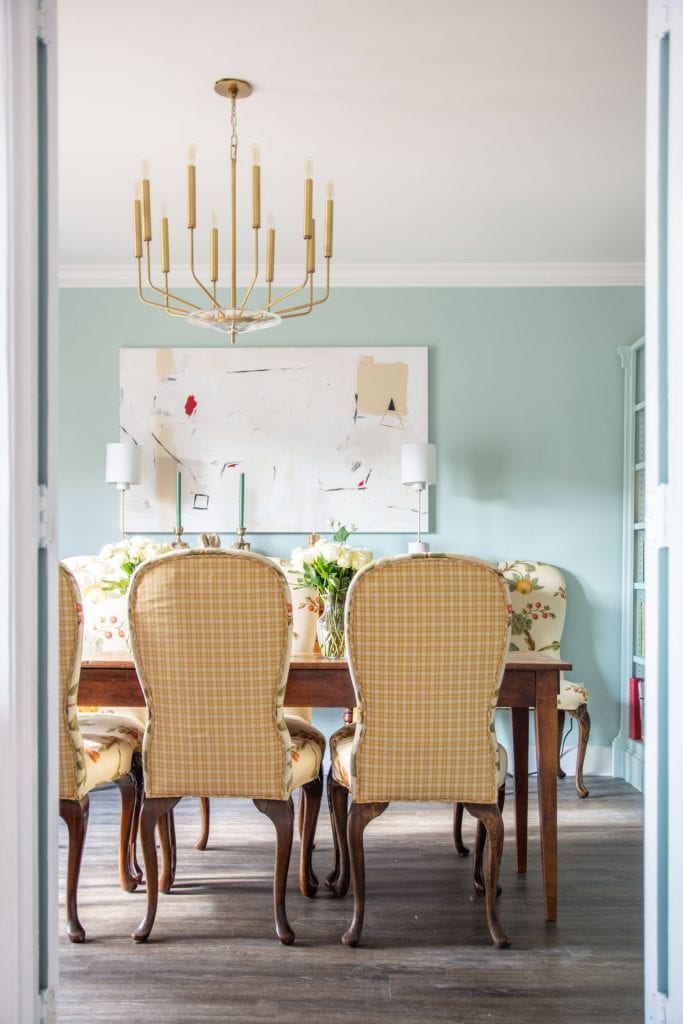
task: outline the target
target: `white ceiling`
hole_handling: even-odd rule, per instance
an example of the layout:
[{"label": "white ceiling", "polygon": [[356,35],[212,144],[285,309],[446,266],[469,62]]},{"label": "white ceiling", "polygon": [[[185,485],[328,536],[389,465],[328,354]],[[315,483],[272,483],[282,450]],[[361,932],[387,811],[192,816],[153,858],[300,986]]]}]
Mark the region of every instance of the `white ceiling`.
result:
[{"label": "white ceiling", "polygon": [[[239,103],[241,241],[248,232],[250,143],[261,143],[264,212],[272,210],[278,230],[278,259],[291,264],[302,257],[300,231],[304,158],[313,158],[319,201],[327,177],[336,183],[335,261],[343,265],[522,263],[639,264],[644,255],[645,0],[292,0],[59,0],[59,52],[60,260],[64,273],[133,268],[130,213],[133,185],[143,157],[150,160],[154,204],[167,199],[172,226],[172,263],[185,262],[185,155],[188,141],[197,144],[200,218],[206,226],[212,208],[227,225],[227,152],[229,103],[212,91],[215,78],[243,77],[255,84],[254,96]],[[206,230],[198,236],[201,263]]]}]

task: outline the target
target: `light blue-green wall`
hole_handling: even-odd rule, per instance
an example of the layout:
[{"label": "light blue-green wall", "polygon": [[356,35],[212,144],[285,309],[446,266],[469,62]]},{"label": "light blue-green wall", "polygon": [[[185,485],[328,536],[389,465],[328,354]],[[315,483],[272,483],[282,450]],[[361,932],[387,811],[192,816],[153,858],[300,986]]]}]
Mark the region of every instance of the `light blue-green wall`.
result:
[{"label": "light blue-green wall", "polygon": [[[490,559],[536,558],[558,565],[567,576],[569,596],[563,655],[574,663],[572,678],[583,680],[591,689],[592,747],[608,748],[619,727],[619,663],[623,383],[616,347],[634,342],[644,331],[644,296],[641,288],[373,289],[339,289],[316,314],[238,341],[241,346],[428,345],[430,381],[430,440],[438,445],[438,484],[433,490],[431,549],[457,551]],[[104,483],[104,444],[118,438],[118,348],[221,345],[220,337],[144,307],[129,289],[63,289],[60,296],[61,383],[60,392],[60,555],[94,552],[118,535],[118,502],[114,488]],[[376,534],[357,537],[378,555],[406,550],[406,536]],[[254,547],[268,554],[286,554],[303,536],[256,536]]]}]

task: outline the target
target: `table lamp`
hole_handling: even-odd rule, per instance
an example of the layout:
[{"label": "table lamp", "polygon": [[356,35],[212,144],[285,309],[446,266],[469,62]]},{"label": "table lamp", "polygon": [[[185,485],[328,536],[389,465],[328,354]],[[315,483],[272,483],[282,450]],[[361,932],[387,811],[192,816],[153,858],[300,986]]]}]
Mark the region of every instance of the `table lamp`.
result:
[{"label": "table lamp", "polygon": [[139,484],[141,480],[142,448],[132,441],[106,444],[106,462],[105,477],[106,483],[115,483],[120,496],[120,528],[121,538],[125,538],[125,492],[133,484]]},{"label": "table lamp", "polygon": [[417,541],[409,543],[408,548],[410,553],[429,552],[429,544],[421,541],[421,495],[428,485],[436,482],[436,446],[428,443],[410,443],[401,445],[401,478],[403,484],[413,486],[417,492],[418,501],[417,536]]}]

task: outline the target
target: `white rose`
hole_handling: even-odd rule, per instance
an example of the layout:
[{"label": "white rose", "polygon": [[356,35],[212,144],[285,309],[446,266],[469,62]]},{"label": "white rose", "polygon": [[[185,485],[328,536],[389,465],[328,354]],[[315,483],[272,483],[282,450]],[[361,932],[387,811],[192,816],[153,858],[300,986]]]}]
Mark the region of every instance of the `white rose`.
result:
[{"label": "white rose", "polygon": [[317,551],[309,547],[305,548],[297,547],[292,551],[291,560],[291,568],[298,572],[302,571],[305,565],[312,563],[317,555]]},{"label": "white rose", "polygon": [[361,548],[357,549],[353,549],[352,569],[359,570],[369,563],[372,559],[372,552],[368,549]]},{"label": "white rose", "polygon": [[353,549],[346,546],[343,546],[339,554],[337,561],[339,566],[343,568],[349,568],[353,567]]},{"label": "white rose", "polygon": [[113,551],[113,546],[110,544],[108,544],[103,547],[99,553],[99,558],[107,561],[111,558]]},{"label": "white rose", "polygon": [[319,542],[319,552],[325,561],[333,563],[336,563],[339,557],[342,547],[339,543],[326,541],[324,542]]}]

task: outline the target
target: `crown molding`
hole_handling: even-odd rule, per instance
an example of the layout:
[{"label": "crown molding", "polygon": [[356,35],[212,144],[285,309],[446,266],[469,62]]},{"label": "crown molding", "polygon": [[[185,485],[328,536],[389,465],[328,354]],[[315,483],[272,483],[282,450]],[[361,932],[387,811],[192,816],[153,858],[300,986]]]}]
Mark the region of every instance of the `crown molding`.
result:
[{"label": "crown molding", "polygon": [[[349,263],[331,264],[331,282],[333,287],[583,287],[623,287],[644,285],[644,263],[597,263],[417,263]],[[137,288],[136,268],[130,264],[90,265],[61,264],[59,272],[59,286],[63,288]],[[278,286],[290,287],[301,282],[301,265],[287,264],[278,268]],[[193,282],[189,274],[174,274],[173,288],[193,287]],[[208,268],[200,267],[197,275],[205,280],[208,276]],[[239,285],[249,283],[246,272]]]}]

